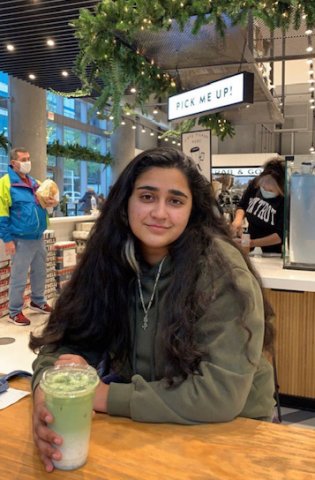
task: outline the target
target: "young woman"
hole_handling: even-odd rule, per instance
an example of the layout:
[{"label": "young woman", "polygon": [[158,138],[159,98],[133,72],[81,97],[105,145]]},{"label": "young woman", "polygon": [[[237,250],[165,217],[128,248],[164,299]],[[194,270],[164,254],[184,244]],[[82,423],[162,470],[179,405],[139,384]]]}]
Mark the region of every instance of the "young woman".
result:
[{"label": "young woman", "polygon": [[265,164],[262,173],[249,184],[241,199],[237,208],[234,221],[232,223],[232,231],[237,237],[241,237],[244,217],[248,222],[248,232],[251,238],[250,243],[250,248],[261,247],[262,251],[266,253],[281,253],[282,249],[284,220],[284,191],[285,171],[283,162],[276,159],[272,159]]},{"label": "young woman", "polygon": [[98,387],[94,403],[95,410],[147,422],[169,422],[185,424],[229,421],[238,416],[270,420],[274,405],[273,395],[274,391],[272,368],[263,355],[264,350],[272,347],[271,309],[263,299],[261,288],[254,272],[232,240],[224,222],[218,214],[209,183],[198,171],[191,159],[175,149],[153,149],[140,154],[126,167],[113,187],[97,221],[83,256],[70,281],[62,292],[41,336],[31,336],[30,347],[40,353],[34,364],[34,437],[47,471],[53,470],[51,459],[60,459],[58,447],[63,440],[46,427],[53,419],[45,406],[43,392],[38,384],[44,369],[53,364],[74,362],[98,367],[102,381]]}]

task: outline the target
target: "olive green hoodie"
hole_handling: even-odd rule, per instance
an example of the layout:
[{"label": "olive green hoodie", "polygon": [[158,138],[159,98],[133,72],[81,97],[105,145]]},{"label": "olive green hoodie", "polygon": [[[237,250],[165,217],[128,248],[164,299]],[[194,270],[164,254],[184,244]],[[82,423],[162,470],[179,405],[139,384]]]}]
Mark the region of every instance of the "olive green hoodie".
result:
[{"label": "olive green hoodie", "polygon": [[[209,305],[198,306],[199,318],[196,324],[196,342],[203,354],[200,366],[200,374],[191,374],[182,383],[169,388],[163,380],[164,358],[161,335],[165,293],[172,277],[172,266],[169,258],[165,261],[152,306],[149,312],[148,329],[142,329],[144,313],[139,296],[136,281],[131,287],[129,315],[133,348],[128,361],[118,373],[128,383],[111,383],[109,388],[108,407],[108,414],[129,417],[136,421],[151,422],[166,422],[186,424],[205,422],[227,422],[238,416],[261,419],[271,419],[274,407],[274,387],[272,367],[262,354],[264,331],[263,303],[260,288],[256,280],[249,271],[245,262],[238,250],[225,242],[220,241],[222,252],[231,265],[239,286],[245,293],[249,300],[245,319],[247,327],[251,330],[252,336],[248,344],[248,332],[240,323],[241,313],[237,293],[227,287],[229,272],[222,271],[219,264],[215,270],[210,272],[205,259],[205,266],[195,287],[202,293],[206,291],[208,285],[214,281],[215,288]],[[51,364],[61,353],[70,352],[82,355],[91,364],[95,365],[96,359],[100,357],[100,352],[79,351],[64,347],[52,355],[41,353],[34,363],[34,374],[33,385],[37,385],[44,369]],[[142,271],[141,280],[145,306],[149,303],[158,267],[157,265]]]}]

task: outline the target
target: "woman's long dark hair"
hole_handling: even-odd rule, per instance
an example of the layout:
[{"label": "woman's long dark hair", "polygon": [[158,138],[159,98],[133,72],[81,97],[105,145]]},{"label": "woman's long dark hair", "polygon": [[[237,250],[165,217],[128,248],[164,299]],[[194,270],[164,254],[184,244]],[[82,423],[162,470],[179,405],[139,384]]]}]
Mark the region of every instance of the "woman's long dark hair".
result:
[{"label": "woman's long dark hair", "polygon": [[[174,267],[174,275],[168,294],[170,299],[176,298],[176,302],[170,301],[165,313],[164,344],[166,359],[165,377],[171,382],[175,376],[183,378],[197,370],[202,354],[195,345],[194,332],[194,324],[197,319],[196,306],[200,299],[195,289],[197,279],[201,271],[200,259],[211,247],[211,255],[207,257],[210,269],[220,261],[223,271],[230,271],[230,288],[237,290],[245,311],[248,301],[244,293],[238,290],[231,267],[220,251],[214,239],[219,237],[234,245],[224,219],[218,213],[210,184],[198,171],[193,161],[181,152],[171,148],[156,148],[142,153],[129,163],[113,186],[87,243],[85,251],[70,280],[62,291],[48,322],[41,335],[31,334],[30,348],[37,352],[44,344],[56,348],[62,345],[73,345],[78,349],[114,352],[116,362],[124,361],[130,347],[128,312],[128,289],[130,282],[136,275],[126,252],[126,245],[131,243],[135,245],[136,255],[141,261],[141,254],[128,224],[127,207],[136,180],[140,174],[153,167],[166,168],[178,168],[186,177],[193,197],[192,210],[188,224],[182,235],[174,242],[169,251]],[[273,331],[270,319],[273,311],[265,299],[265,333],[264,348],[271,350],[273,341]],[[241,324],[248,331],[249,341],[252,333],[241,318]],[[248,260],[244,257],[251,272],[257,277]]]}]

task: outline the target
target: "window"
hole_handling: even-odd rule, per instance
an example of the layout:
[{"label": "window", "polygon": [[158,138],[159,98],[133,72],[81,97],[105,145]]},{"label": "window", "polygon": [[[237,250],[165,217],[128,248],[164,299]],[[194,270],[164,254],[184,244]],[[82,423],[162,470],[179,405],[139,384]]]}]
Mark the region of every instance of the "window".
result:
[{"label": "window", "polygon": [[57,113],[58,105],[58,99],[57,95],[52,93],[53,92],[47,92],[46,102],[47,104],[47,111]]},{"label": "window", "polygon": [[81,103],[79,100],[71,98],[64,98],[64,105],[63,112],[64,116],[77,120],[81,121]]},{"label": "window", "polygon": [[58,139],[57,131],[58,127],[57,124],[49,121],[47,123],[47,143],[52,143]]},{"label": "window", "polygon": [[[7,106],[8,98],[8,75],[0,71],[0,133],[3,133],[6,137],[8,134],[8,104]],[[0,148],[0,177],[7,172],[8,164],[8,155],[4,149]]]},{"label": "window", "polygon": [[68,143],[72,144],[77,143],[81,145],[81,131],[77,129],[75,129],[68,127],[64,127],[64,144]]}]

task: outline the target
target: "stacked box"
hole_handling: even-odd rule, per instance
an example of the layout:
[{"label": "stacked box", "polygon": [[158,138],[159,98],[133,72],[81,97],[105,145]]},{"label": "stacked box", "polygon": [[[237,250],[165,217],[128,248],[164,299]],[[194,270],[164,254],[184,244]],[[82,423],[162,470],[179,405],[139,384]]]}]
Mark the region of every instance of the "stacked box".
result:
[{"label": "stacked box", "polygon": [[0,317],[1,317],[8,314],[8,294],[10,274],[10,262],[9,258],[4,260],[0,261]]},{"label": "stacked box", "polygon": [[48,299],[54,298],[56,294],[56,290],[57,284],[56,286],[55,271],[55,248],[54,246],[56,242],[55,230],[45,230],[44,235],[44,239],[47,252],[46,269],[45,297]]},{"label": "stacked box", "polygon": [[[44,239],[47,251],[47,271],[45,287],[45,295],[47,299],[53,298],[56,294],[55,264],[55,253],[54,246],[56,238],[55,236],[55,232],[51,230],[46,230],[44,233]],[[0,317],[4,316],[8,314],[9,286],[10,275],[11,269],[10,264],[11,266],[10,256],[7,259],[0,261]],[[29,275],[28,273],[27,282],[23,296],[24,302],[24,307],[27,307],[30,301],[31,289]]]},{"label": "stacked box", "polygon": [[55,262],[56,260],[55,266],[56,284],[57,292],[59,293],[64,285],[68,282],[75,268],[77,262],[76,253],[76,243],[73,241],[62,241],[60,242],[56,242],[54,247],[56,255]]},{"label": "stacked box", "polygon": [[79,260],[83,253],[88,239],[91,231],[93,227],[95,224],[95,222],[82,222],[76,224],[76,229],[72,232],[73,238],[76,242],[76,246],[77,260]]}]

